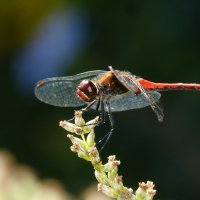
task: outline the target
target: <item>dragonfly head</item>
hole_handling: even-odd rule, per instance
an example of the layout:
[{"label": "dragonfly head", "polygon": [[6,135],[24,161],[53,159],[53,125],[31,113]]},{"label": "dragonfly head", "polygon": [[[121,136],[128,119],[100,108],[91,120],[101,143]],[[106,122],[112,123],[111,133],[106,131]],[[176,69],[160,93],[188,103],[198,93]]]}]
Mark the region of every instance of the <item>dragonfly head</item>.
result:
[{"label": "dragonfly head", "polygon": [[89,80],[83,80],[77,87],[76,91],[76,95],[81,99],[86,102],[90,102],[94,100],[98,94],[98,89],[96,85],[93,81]]}]

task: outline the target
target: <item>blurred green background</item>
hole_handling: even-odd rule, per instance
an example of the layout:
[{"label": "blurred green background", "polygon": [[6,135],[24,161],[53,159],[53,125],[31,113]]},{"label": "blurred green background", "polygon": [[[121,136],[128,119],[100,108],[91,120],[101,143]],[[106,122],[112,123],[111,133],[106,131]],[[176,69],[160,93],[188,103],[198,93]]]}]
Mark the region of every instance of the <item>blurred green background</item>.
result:
[{"label": "blurred green background", "polygon": [[[68,1],[62,0],[36,1],[14,0],[14,1],[0,1],[0,59],[1,71],[0,75],[1,87],[1,109],[0,148],[10,150],[19,161],[33,167],[42,178],[50,177],[60,180],[68,191],[76,196],[91,183],[95,181],[92,168],[88,163],[78,158],[69,149],[70,143],[66,138],[66,132],[58,126],[60,120],[69,119],[73,116],[74,108],[58,108],[41,103],[34,96],[34,86],[37,81],[46,77],[71,75],[89,70],[107,70],[109,65],[117,69],[130,71],[132,73],[156,82],[200,82],[200,2],[196,0],[151,1],[145,0],[104,1]],[[162,100],[165,110],[165,119],[163,123],[159,123],[150,108],[114,113],[116,128],[110,141],[102,152],[103,161],[109,154],[116,154],[121,161],[120,172],[123,176],[126,185],[135,188],[140,181],[152,180],[156,184],[157,194],[156,199],[200,199],[200,103],[200,92],[162,92]],[[109,124],[97,128],[96,132],[99,138],[109,130]],[[94,116],[94,114],[87,114],[88,119]]]}]

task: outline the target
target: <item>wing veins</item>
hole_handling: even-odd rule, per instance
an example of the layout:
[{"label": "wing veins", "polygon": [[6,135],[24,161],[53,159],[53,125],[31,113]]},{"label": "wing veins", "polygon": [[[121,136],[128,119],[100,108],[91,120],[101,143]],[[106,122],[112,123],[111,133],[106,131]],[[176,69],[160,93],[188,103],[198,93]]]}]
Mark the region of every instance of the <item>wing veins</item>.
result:
[{"label": "wing veins", "polygon": [[85,102],[79,99],[76,95],[76,86],[84,79],[92,79],[96,77],[98,75],[106,72],[102,70],[93,70],[95,71],[90,71],[71,76],[46,78],[38,82],[38,83],[35,88],[35,94],[38,99],[48,104],[55,105],[53,106],[68,107],[75,107],[80,106],[85,104]]},{"label": "wing veins", "polygon": [[[117,70],[115,70],[111,67],[109,67],[110,69],[121,83],[131,91],[136,92],[137,92],[136,89],[137,88],[140,90],[148,102],[152,109],[155,113],[158,119],[158,121],[162,122],[164,117],[163,109],[158,105],[158,101],[152,101],[152,97],[154,99],[154,98],[151,94],[146,92],[146,91],[142,86],[137,80],[136,76],[135,76],[128,72],[121,72]],[[128,81],[132,83],[133,84],[129,84]],[[131,77],[133,78],[130,78]]]}]

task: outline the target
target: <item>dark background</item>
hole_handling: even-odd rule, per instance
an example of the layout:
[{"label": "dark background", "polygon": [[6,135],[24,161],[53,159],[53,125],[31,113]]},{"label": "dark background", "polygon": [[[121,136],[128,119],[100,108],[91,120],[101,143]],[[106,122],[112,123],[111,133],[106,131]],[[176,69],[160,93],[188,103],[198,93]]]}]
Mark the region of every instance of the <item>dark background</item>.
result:
[{"label": "dark background", "polygon": [[[77,195],[88,185],[95,181],[92,168],[89,163],[77,158],[69,149],[70,143],[66,138],[66,132],[58,126],[58,121],[71,118],[74,112],[74,108],[59,108],[43,104],[34,97],[34,86],[37,81],[47,77],[71,75],[89,70],[107,70],[109,65],[117,69],[130,71],[132,73],[156,82],[200,82],[200,3],[196,0],[151,1],[145,0],[106,1],[66,1],[62,0],[38,1],[24,1],[17,0],[13,1],[0,1],[0,63],[1,69],[0,78],[1,88],[0,103],[1,107],[0,142],[0,148],[10,150],[20,162],[25,163],[33,167],[41,177],[52,177],[61,181],[69,192]],[[159,123],[150,108],[128,111],[114,114],[116,126],[113,136],[101,154],[104,161],[109,154],[116,154],[121,161],[120,172],[126,185],[135,188],[140,181],[152,180],[156,184],[157,194],[156,199],[182,199],[200,199],[200,102],[200,92],[173,92],[162,92],[162,100],[165,110],[165,119],[163,123]],[[101,136],[109,130],[109,124],[97,128],[96,133]],[[94,116],[87,114],[88,119]]]}]

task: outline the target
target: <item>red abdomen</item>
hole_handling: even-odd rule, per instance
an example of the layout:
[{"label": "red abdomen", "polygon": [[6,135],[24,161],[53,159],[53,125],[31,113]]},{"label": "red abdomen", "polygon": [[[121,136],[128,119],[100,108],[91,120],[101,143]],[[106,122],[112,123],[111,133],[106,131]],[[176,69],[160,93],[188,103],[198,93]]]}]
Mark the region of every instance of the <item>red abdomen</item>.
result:
[{"label": "red abdomen", "polygon": [[164,90],[200,90],[200,84],[192,83],[155,83],[141,78],[137,80],[139,81],[139,83],[144,87],[142,88],[149,90],[147,89],[152,90],[161,90],[159,91]]}]

